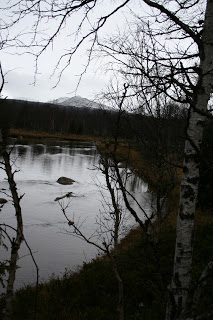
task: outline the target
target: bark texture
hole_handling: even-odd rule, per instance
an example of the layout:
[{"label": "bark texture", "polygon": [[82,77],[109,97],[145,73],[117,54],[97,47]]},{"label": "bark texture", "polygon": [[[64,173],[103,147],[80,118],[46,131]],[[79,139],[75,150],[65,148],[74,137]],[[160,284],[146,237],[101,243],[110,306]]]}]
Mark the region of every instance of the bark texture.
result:
[{"label": "bark texture", "polygon": [[21,198],[18,195],[16,184],[14,178],[14,173],[12,172],[12,168],[10,164],[10,157],[8,152],[7,152],[3,141],[1,129],[0,130],[0,152],[2,156],[4,161],[5,171],[6,172],[9,185],[13,201],[13,206],[14,204],[17,225],[15,238],[13,238],[11,245],[11,249],[9,271],[6,290],[5,306],[4,315],[4,320],[8,320],[11,319],[12,315],[13,288],[16,275],[17,263],[18,258],[18,254],[21,244],[24,239],[23,234],[23,226],[22,213],[20,203]]},{"label": "bark texture", "polygon": [[187,139],[185,145],[185,155],[180,193],[179,210],[177,222],[177,229],[175,255],[174,261],[173,278],[169,290],[169,300],[166,313],[166,320],[178,319],[179,320],[187,319],[189,311],[187,308],[187,302],[190,285],[193,250],[194,217],[195,213],[198,189],[199,175],[200,150],[206,118],[204,114],[207,110],[207,106],[211,93],[213,81],[213,0],[208,0],[207,3],[204,27],[202,38],[202,46],[199,47],[200,59],[200,73],[198,81],[194,91],[193,99],[189,113],[187,133]]}]

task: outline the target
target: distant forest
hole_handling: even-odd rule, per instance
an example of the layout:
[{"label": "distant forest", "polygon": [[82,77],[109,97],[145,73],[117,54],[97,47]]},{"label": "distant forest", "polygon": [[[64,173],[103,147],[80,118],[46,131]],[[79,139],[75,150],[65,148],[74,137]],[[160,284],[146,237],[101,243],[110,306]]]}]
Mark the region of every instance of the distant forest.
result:
[{"label": "distant forest", "polygon": [[73,134],[102,136],[112,131],[111,122],[113,117],[113,113],[98,109],[85,108],[85,107],[80,108],[73,106],[65,107],[65,106],[48,103],[33,102],[29,101],[7,99],[0,101],[1,113],[1,120],[4,126],[20,129],[32,130],[53,133],[55,132],[67,134]]},{"label": "distant forest", "polygon": [[[1,127],[40,131],[52,133],[56,132],[66,134],[78,134],[82,135],[114,137],[119,132],[119,137],[126,138],[134,138],[138,141],[138,137],[145,136],[149,137],[151,132],[156,126],[156,118],[152,116],[146,116],[139,113],[135,114],[126,112],[122,112],[122,116],[119,125],[119,131],[117,127],[118,111],[88,108],[86,107],[65,106],[48,103],[33,102],[29,101],[8,99],[0,99],[1,117],[0,121]],[[172,105],[168,113],[162,117],[157,123],[161,123],[161,130],[165,131],[169,139],[175,135],[175,140],[177,143],[177,136],[183,135],[184,123],[185,114]]]},{"label": "distant forest", "polygon": [[[0,99],[0,124],[1,128],[9,129],[10,128],[40,131],[51,133],[74,134],[112,138],[117,135],[121,138],[131,140],[135,147],[142,150],[143,154],[149,158],[157,157],[163,144],[163,150],[182,155],[185,136],[185,126],[187,119],[187,114],[186,110],[181,110],[178,106],[174,105],[167,106],[163,114],[159,117],[137,113],[133,113],[123,112],[118,126],[118,111],[87,108],[85,107],[65,106],[48,103],[43,103],[9,99]],[[213,162],[213,120],[209,120],[208,126],[204,134],[203,149],[203,153],[207,155],[207,159],[201,159],[201,175],[198,201],[202,208],[209,208],[213,207],[212,189],[213,185],[213,171],[207,164]],[[152,152],[156,150],[156,155]],[[152,148],[148,147],[152,144]]]}]

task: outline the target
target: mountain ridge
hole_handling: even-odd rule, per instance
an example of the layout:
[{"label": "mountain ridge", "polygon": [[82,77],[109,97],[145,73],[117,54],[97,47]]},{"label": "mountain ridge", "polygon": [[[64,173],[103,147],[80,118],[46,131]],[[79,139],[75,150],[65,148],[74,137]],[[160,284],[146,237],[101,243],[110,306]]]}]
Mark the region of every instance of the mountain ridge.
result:
[{"label": "mountain ridge", "polygon": [[84,98],[80,96],[75,96],[71,97],[60,97],[56,99],[49,101],[50,103],[67,107],[75,107],[82,108],[87,107],[85,108],[100,109],[106,109],[107,107],[100,103]]}]

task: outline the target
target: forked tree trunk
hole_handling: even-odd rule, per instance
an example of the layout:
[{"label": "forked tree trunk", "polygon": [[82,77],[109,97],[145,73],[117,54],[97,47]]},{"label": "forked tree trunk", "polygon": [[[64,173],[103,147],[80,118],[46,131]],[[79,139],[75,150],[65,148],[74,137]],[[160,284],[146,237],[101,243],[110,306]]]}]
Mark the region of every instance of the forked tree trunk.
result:
[{"label": "forked tree trunk", "polygon": [[194,217],[195,213],[198,189],[199,176],[200,150],[206,118],[202,113],[206,112],[212,89],[213,81],[213,0],[208,0],[207,3],[203,34],[202,39],[203,46],[200,50],[200,75],[194,92],[194,96],[190,111],[187,133],[188,138],[185,144],[185,155],[180,194],[179,210],[177,224],[176,244],[175,253],[173,275],[172,281],[169,288],[169,297],[166,314],[166,320],[178,319],[179,320],[187,319],[189,315],[186,308],[191,279],[191,273],[193,250]]}]

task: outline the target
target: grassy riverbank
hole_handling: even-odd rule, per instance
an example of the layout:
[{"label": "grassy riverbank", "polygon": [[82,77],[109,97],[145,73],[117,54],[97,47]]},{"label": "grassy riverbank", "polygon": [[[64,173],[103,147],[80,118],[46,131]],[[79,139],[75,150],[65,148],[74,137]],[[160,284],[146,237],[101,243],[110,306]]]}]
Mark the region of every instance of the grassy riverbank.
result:
[{"label": "grassy riverbank", "polygon": [[10,129],[9,134],[9,136],[15,137],[19,137],[35,139],[44,139],[48,138],[53,139],[61,139],[73,141],[96,141],[100,140],[99,138],[81,135],[71,134],[56,133],[52,133],[36,131],[28,131],[20,129]]},{"label": "grassy riverbank", "polygon": [[[67,271],[62,278],[52,278],[48,283],[39,284],[38,290],[34,287],[29,286],[18,291],[15,296],[14,303],[14,315],[12,320],[34,319],[39,320],[111,320],[118,319],[117,309],[118,295],[117,283],[112,270],[110,262],[107,257],[99,257],[89,263],[85,263],[82,268],[71,275]],[[170,219],[165,222],[159,236],[159,240],[156,244],[147,242],[141,229],[132,230],[120,243],[118,258],[118,269],[124,284],[125,320],[159,320],[164,319],[167,287],[171,279],[174,252],[175,234],[175,228],[178,198],[178,186],[173,190],[174,204]],[[195,233],[195,250],[193,274],[193,285],[198,280],[202,271],[213,256],[213,217],[211,213],[198,211]],[[137,151],[131,149],[127,142],[123,142],[119,155],[121,161],[127,157],[133,167],[137,168],[140,166],[147,170],[148,165]],[[11,131],[11,135],[35,138],[53,138],[90,141],[97,140],[94,138],[78,136],[66,136],[58,134],[53,135],[29,132]],[[211,302],[213,295],[212,287],[208,286],[198,305],[199,311],[204,311]],[[1,299],[0,312],[3,308],[5,300]],[[35,305],[36,307],[36,318],[35,315]],[[69,244],[72,245],[72,239]]]},{"label": "grassy riverbank", "polygon": [[[118,258],[118,267],[124,283],[125,315],[125,319],[158,320],[163,319],[165,309],[166,293],[166,288],[170,280],[172,270],[175,235],[175,229],[171,226],[161,232],[159,242],[155,246],[154,251],[152,246],[146,242],[143,235],[139,229],[131,232],[122,242]],[[51,279],[48,283],[39,285],[38,290],[37,311],[36,320],[44,320],[48,319],[53,320],[98,320],[109,320],[118,319],[116,310],[117,304],[117,284],[111,269],[110,261],[106,258],[98,258],[89,263],[84,264],[81,270],[72,275],[66,273],[62,279]],[[198,278],[201,271],[209,261],[209,257],[213,255],[213,224],[199,226],[196,231],[195,257],[194,262],[196,266],[193,276],[194,282]],[[18,291],[15,296],[14,307],[14,320],[34,319],[36,289],[29,286]],[[200,302],[200,311],[212,297],[211,287]]]}]

